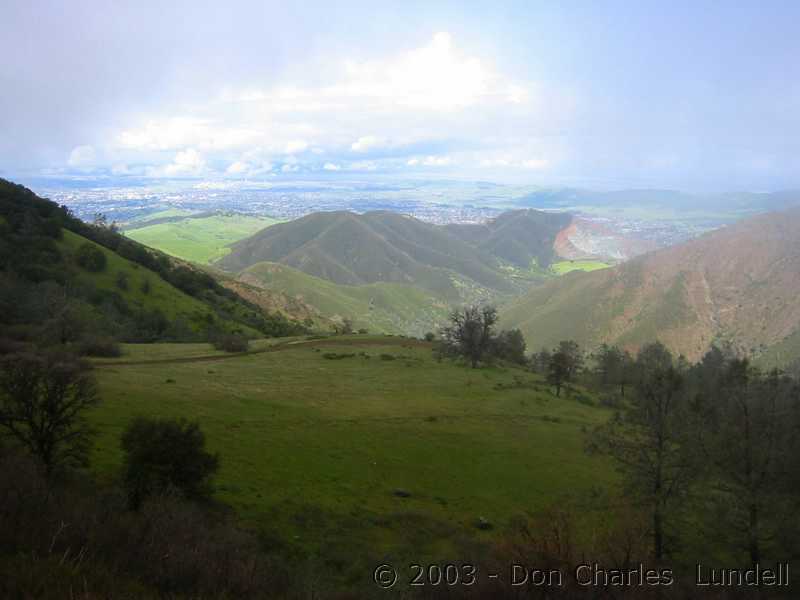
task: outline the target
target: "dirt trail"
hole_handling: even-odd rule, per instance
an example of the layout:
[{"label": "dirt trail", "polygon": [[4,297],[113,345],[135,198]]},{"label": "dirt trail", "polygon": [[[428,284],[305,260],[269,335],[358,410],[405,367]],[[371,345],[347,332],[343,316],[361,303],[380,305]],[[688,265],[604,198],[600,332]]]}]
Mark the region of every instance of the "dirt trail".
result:
[{"label": "dirt trail", "polygon": [[396,345],[406,347],[431,347],[431,343],[420,340],[400,338],[396,340],[390,338],[376,339],[343,339],[330,338],[324,339],[295,341],[276,344],[272,346],[240,353],[157,359],[121,361],[93,363],[94,368],[104,368],[122,366],[133,366],[163,364],[175,364],[201,362],[207,362],[233,359],[274,352],[289,350],[300,347],[319,346],[388,346]]}]

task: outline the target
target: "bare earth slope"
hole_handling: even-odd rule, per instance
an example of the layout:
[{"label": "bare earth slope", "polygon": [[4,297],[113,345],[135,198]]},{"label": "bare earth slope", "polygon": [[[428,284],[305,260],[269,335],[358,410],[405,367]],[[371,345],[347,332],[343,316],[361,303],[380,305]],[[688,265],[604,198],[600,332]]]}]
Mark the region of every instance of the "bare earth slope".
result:
[{"label": "bare earth slope", "polygon": [[[591,347],[604,342],[616,343],[634,350],[645,342],[659,339],[673,350],[693,359],[700,357],[714,340],[730,339],[747,352],[757,354],[795,335],[800,328],[800,217],[800,209],[758,216],[707,234],[682,245],[643,255],[615,268],[587,273],[573,273],[532,289],[502,314],[503,326],[521,328],[531,347],[549,346],[561,339],[572,338]],[[785,363],[797,357],[784,353],[780,360]]]}]

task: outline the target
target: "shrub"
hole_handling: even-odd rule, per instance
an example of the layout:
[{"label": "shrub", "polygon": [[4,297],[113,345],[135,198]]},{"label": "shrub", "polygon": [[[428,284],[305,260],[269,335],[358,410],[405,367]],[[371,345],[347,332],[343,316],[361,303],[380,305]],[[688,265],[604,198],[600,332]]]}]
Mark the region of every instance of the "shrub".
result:
[{"label": "shrub", "polygon": [[435,334],[432,332],[427,332],[424,336],[425,341],[432,342],[435,340]]},{"label": "shrub", "polygon": [[99,272],[105,269],[107,261],[104,252],[94,244],[89,242],[85,242],[79,246],[76,252],[75,257],[77,264],[86,270],[92,272]]},{"label": "shrub", "polygon": [[121,349],[116,340],[108,336],[94,335],[90,335],[84,337],[79,344],[79,352],[81,355],[97,357],[118,357],[122,355]]},{"label": "shrub", "polygon": [[164,493],[177,492],[189,499],[205,499],[211,494],[211,479],[218,469],[218,456],[207,452],[205,448],[205,437],[198,424],[181,419],[157,419],[138,417],[127,427],[121,438],[121,446],[125,454],[123,473],[123,479],[131,508],[138,508],[146,497]]},{"label": "shrub", "polygon": [[333,360],[339,360],[354,357],[357,356],[353,353],[335,353],[329,352],[322,355],[324,359]]},{"label": "shrub", "polygon": [[232,333],[224,333],[222,334],[216,335],[212,341],[213,346],[218,350],[233,353],[245,352],[249,350],[249,341],[244,335]]},{"label": "shrub", "polygon": [[389,361],[394,360],[397,358],[393,355],[383,353],[379,355],[380,360]]},{"label": "shrub", "polygon": [[127,291],[129,288],[129,284],[128,277],[127,273],[121,271],[117,273],[115,281],[116,285],[120,290]]}]

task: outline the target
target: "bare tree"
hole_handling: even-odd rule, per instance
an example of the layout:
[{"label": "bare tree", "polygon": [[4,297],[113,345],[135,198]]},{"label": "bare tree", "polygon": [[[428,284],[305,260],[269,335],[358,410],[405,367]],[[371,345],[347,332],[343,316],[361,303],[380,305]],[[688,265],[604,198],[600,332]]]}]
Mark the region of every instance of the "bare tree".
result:
[{"label": "bare tree", "polygon": [[463,356],[469,360],[472,368],[476,368],[483,357],[491,350],[493,337],[493,330],[497,320],[497,310],[492,306],[479,306],[473,305],[454,311],[450,317],[451,325],[442,330],[442,338],[444,346],[453,354]]},{"label": "bare tree", "polygon": [[95,382],[88,371],[87,365],[70,355],[61,354],[44,356],[30,353],[8,355],[0,361],[0,427],[41,461],[48,476],[59,466],[69,464],[86,465],[91,438],[91,432],[84,418],[85,411],[99,403],[99,398]]}]

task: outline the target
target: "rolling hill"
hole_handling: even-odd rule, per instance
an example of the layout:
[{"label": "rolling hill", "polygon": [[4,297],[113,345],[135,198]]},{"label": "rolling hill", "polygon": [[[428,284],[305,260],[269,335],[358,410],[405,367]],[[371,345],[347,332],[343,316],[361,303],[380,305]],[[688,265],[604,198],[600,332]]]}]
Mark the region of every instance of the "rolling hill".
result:
[{"label": "rolling hill", "polygon": [[218,266],[236,273],[261,262],[278,263],[337,284],[351,286],[381,283],[414,285],[450,303],[466,302],[481,298],[509,296],[517,293],[548,276],[544,269],[553,261],[555,236],[572,221],[570,215],[527,210],[508,212],[485,224],[439,226],[423,222],[412,217],[386,211],[369,212],[361,215],[343,211],[311,214],[291,222],[275,225],[233,245],[231,253],[217,262]]},{"label": "rolling hill", "polygon": [[494,258],[439,227],[402,215],[385,211],[376,211],[362,215],[346,212],[328,212],[314,213],[291,222],[275,225],[233,245],[231,253],[216,263],[225,269],[239,271],[263,261],[284,264],[309,274],[338,284],[357,285],[381,282],[413,284],[454,301],[462,297],[461,286],[476,287],[509,293],[515,291],[515,286],[497,270]]},{"label": "rolling hill", "polygon": [[534,260],[541,267],[548,267],[555,258],[554,242],[559,232],[568,226],[572,220],[572,216],[566,213],[546,212],[534,210],[516,210],[506,212],[484,224],[454,224],[445,226],[446,230],[471,245],[476,245],[479,250],[500,260],[523,269],[529,268]]},{"label": "rolling hill", "polygon": [[239,273],[238,283],[270,293],[279,290],[281,294],[336,322],[340,322],[346,318],[351,319],[355,329],[365,328],[371,332],[414,335],[420,336],[429,331],[435,331],[446,321],[449,310],[448,302],[416,286],[401,283],[381,282],[354,286],[334,283],[278,263],[260,262]]},{"label": "rolling hill", "polygon": [[[591,348],[603,342],[614,343],[632,349],[656,338],[691,360],[699,358],[713,342],[727,340],[735,343],[740,350],[785,364],[800,357],[800,305],[796,300],[800,293],[800,208],[753,217],[704,235],[685,244],[646,254],[613,268],[586,273],[571,273],[530,290],[502,313],[501,323],[505,327],[520,327],[531,347],[551,346],[562,339],[574,339]],[[769,347],[785,347],[781,355],[769,354]]]}]

